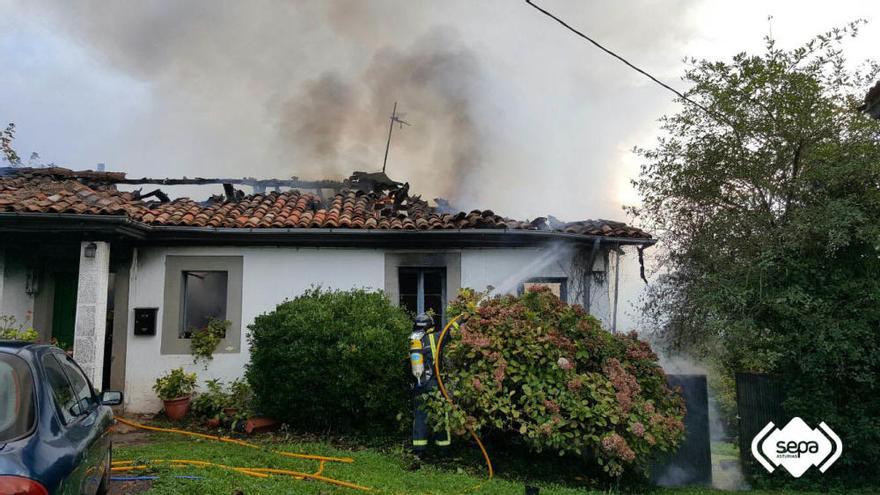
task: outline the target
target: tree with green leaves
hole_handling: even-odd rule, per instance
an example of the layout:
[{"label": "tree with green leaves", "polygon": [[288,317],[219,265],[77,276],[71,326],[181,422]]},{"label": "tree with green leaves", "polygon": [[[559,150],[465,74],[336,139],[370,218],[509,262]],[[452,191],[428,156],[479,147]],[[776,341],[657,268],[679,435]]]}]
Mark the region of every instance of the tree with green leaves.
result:
[{"label": "tree with green leaves", "polygon": [[775,373],[786,380],[785,412],[814,424],[825,420],[844,440],[846,453],[826,475],[812,478],[817,483],[872,483],[879,478],[873,463],[880,455],[880,221],[880,123],[857,111],[865,91],[878,75],[878,64],[869,62],[852,71],[842,50],[846,39],[857,34],[858,23],[820,35],[794,50],[782,50],[769,38],[761,55],[738,54],[730,61],[691,60],[684,79],[692,85],[685,95],[700,106],[685,102],[680,112],[660,119],[664,133],[653,148],[636,150],[644,160],[640,176],[634,183],[642,198],[641,206],[630,209],[640,222],[660,237],[659,274],[646,299],[645,311],[657,334],[670,348],[711,360],[730,384],[734,372],[744,370]]},{"label": "tree with green leaves", "polygon": [[12,145],[14,139],[15,129],[15,123],[9,123],[5,129],[0,134],[0,161],[6,161],[12,166],[18,166],[21,164],[21,160]]}]

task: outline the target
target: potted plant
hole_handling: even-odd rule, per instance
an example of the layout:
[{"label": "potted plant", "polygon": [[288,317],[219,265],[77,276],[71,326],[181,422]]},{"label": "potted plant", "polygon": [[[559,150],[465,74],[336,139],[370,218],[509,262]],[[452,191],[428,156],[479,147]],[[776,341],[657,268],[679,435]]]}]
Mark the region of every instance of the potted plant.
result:
[{"label": "potted plant", "polygon": [[204,419],[208,427],[218,427],[221,423],[221,414],[223,410],[227,405],[229,401],[229,395],[225,392],[223,384],[219,379],[212,379],[205,382],[207,391],[199,394],[192,400],[192,412],[196,417]]},{"label": "potted plant", "polygon": [[189,409],[191,397],[196,388],[197,381],[197,377],[195,373],[185,373],[182,367],[171,370],[164,375],[156,379],[153,389],[164,403],[165,413],[170,420],[178,421],[185,417]]},{"label": "potted plant", "polygon": [[243,419],[238,417],[248,410],[252,399],[252,392],[249,383],[242,379],[236,379],[230,384],[227,405],[223,411],[226,416],[232,420]]}]

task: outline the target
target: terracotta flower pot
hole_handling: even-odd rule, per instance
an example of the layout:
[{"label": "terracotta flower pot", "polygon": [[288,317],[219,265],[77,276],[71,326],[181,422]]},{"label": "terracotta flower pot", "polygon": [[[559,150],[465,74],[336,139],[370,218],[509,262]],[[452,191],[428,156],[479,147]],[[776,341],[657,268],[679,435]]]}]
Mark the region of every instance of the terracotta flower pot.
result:
[{"label": "terracotta flower pot", "polygon": [[278,427],[278,423],[272,419],[263,417],[252,417],[246,422],[244,428],[245,432],[249,434],[265,432],[273,430]]},{"label": "terracotta flower pot", "polygon": [[228,407],[223,409],[224,414],[228,417],[232,417],[239,413],[240,408],[236,407]]},{"label": "terracotta flower pot", "polygon": [[207,419],[206,423],[208,427],[215,428],[220,426],[221,422],[220,418],[216,417],[211,418]]},{"label": "terracotta flower pot", "polygon": [[171,421],[179,421],[185,417],[189,410],[191,397],[183,397],[169,400],[164,400],[165,414]]}]

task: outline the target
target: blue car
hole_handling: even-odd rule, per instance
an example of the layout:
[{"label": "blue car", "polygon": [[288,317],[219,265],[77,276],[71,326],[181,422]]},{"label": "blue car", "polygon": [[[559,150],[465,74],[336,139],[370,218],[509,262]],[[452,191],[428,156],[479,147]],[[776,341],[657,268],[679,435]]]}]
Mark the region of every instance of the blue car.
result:
[{"label": "blue car", "polygon": [[34,495],[39,494],[88,495],[108,493],[111,455],[111,439],[109,429],[114,422],[110,406],[121,404],[121,392],[105,392],[98,398],[89,381],[75,361],[55,346],[0,341],[0,495]]}]

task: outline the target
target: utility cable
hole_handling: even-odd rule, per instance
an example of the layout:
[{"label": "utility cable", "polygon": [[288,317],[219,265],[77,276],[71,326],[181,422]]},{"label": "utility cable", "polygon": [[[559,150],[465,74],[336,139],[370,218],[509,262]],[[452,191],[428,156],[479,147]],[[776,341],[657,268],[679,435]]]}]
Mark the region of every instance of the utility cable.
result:
[{"label": "utility cable", "polygon": [[635,65],[620,55],[609,49],[547,10],[537,5],[531,0],[525,0],[527,4],[531,6],[578,36],[592,44],[607,54],[613,57],[632,69],[674,94],[683,101],[691,104],[704,112],[715,120],[734,129],[734,131],[738,132],[732,122],[716,113],[700,103],[690,98],[683,93],[656,78],[651,74]]}]

